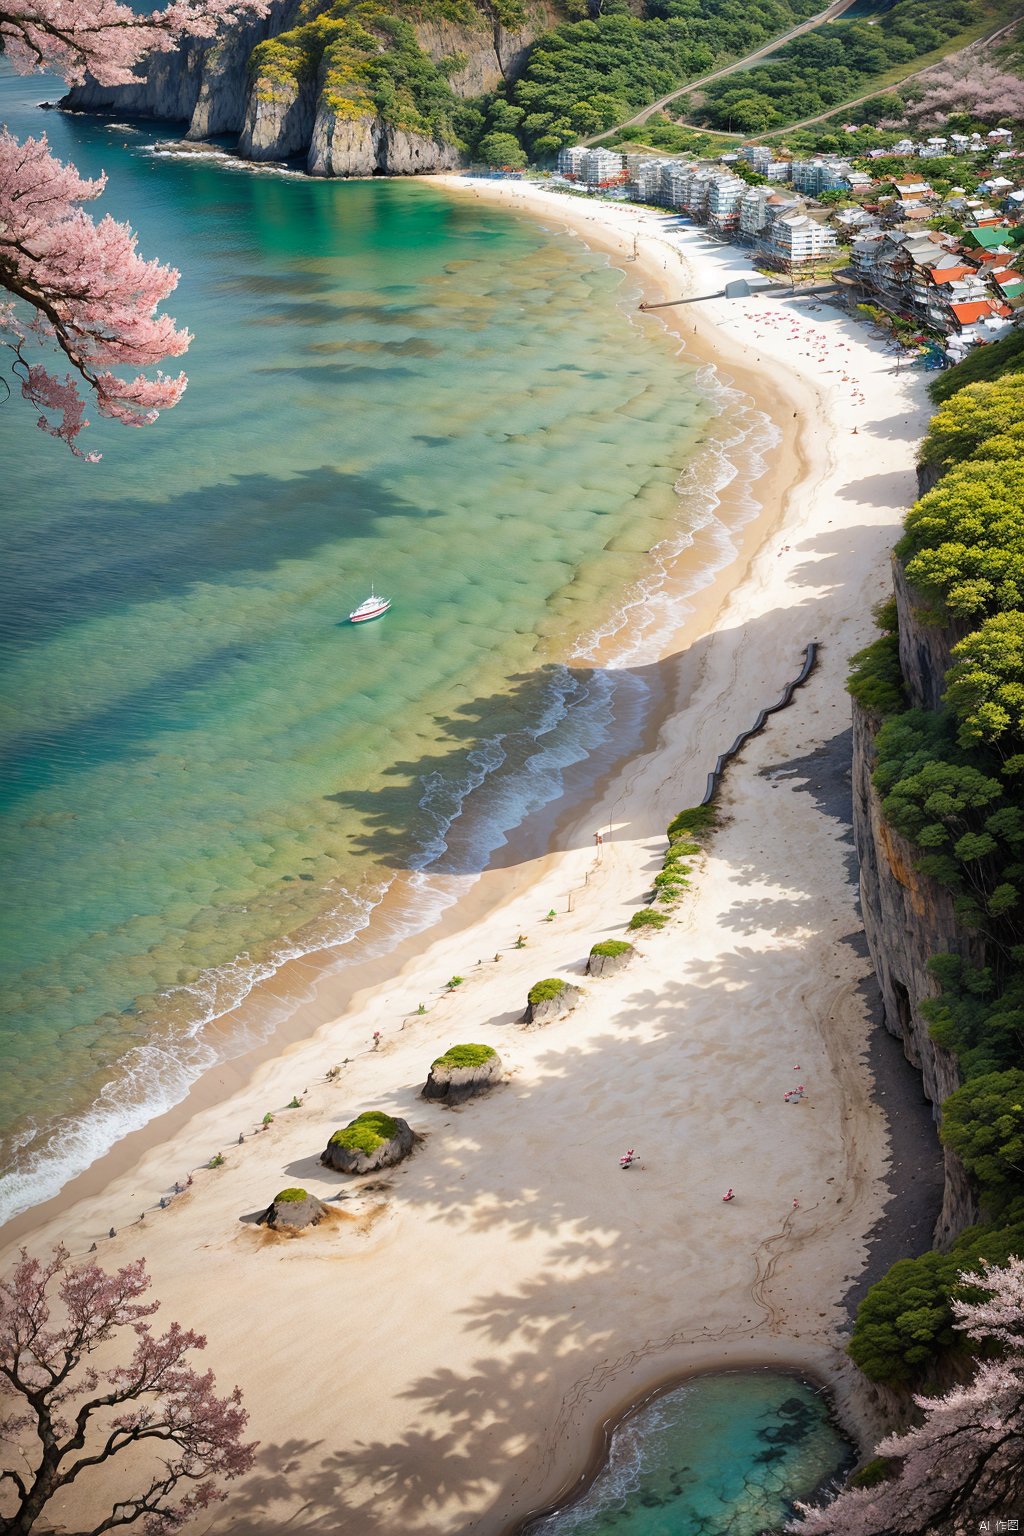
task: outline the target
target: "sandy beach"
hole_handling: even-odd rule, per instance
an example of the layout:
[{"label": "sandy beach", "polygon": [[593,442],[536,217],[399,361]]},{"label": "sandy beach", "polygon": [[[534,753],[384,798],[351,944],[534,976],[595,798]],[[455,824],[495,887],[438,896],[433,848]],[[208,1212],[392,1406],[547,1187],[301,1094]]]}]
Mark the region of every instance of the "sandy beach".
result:
[{"label": "sandy beach", "polygon": [[[290,1042],[210,1073],[189,1101],[4,1234],[39,1251],[58,1239],[111,1267],[145,1254],[164,1313],[204,1332],[219,1384],[240,1384],[261,1447],[257,1469],[196,1530],[500,1536],[530,1512],[566,1496],[585,1473],[604,1421],[659,1382],[692,1370],[779,1361],[831,1382],[853,1433],[869,1429],[841,1350],[842,1293],[864,1266],[868,1236],[887,1202],[888,1142],[865,1059],[869,1032],[847,826],[815,800],[817,760],[848,727],[847,657],[872,636],[871,605],[888,590],[888,550],[914,490],[914,449],[928,416],[923,380],[837,310],[810,299],[762,297],[661,311],[692,359],[708,359],[776,421],[782,440],[755,491],[763,510],[745,526],[734,557],[687,607],[670,650],[643,666],[672,706],[657,731],[589,804],[564,807],[549,848],[512,853],[427,933],[364,971],[319,988],[310,967],[277,980],[308,1000]],[[620,935],[661,865],[667,821],[700,798],[713,760],[796,675],[809,640],[822,648],[815,674],[728,772],[721,825],[666,930],[638,940],[639,957],[615,978],[589,980],[573,1014],[539,1028],[520,1024],[529,985],[547,975],[578,979],[593,942]],[[606,251],[651,298],[711,292],[750,269],[749,257],[651,211],[568,198],[531,184],[444,178],[454,195],[492,198]],[[404,1115],[423,1141],[401,1168],[358,1182],[323,1170],[318,1157],[330,1133],[368,1107]],[[494,1045],[508,1076],[489,1096],[452,1111],[418,1098],[432,1058],[461,1040]],[[252,1224],[280,1188],[297,1184],[338,1203],[335,1220],[289,1241]],[[620,1172],[618,1154],[632,1145],[643,1166]],[[191,1187],[154,1210],[191,1173]]]}]

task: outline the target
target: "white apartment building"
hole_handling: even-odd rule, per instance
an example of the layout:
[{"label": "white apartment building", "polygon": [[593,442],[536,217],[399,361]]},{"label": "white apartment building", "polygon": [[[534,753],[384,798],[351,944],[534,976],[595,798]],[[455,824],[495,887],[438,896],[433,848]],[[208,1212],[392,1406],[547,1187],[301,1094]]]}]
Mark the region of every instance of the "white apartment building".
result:
[{"label": "white apartment building", "polygon": [[726,174],[715,176],[709,187],[707,217],[709,227],[717,234],[728,237],[739,228],[741,199],[747,190],[747,183],[735,175]]},{"label": "white apartment building", "polygon": [[792,271],[826,259],[838,249],[836,232],[826,224],[819,223],[806,214],[798,211],[787,211],[773,219],[757,243],[766,263],[785,271]]}]

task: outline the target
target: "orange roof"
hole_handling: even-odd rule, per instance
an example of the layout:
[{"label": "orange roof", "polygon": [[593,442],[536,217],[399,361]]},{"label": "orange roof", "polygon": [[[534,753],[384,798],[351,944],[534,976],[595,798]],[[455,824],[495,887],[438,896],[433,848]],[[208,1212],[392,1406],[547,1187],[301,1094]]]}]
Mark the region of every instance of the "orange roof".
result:
[{"label": "orange roof", "polygon": [[1001,286],[1003,286],[1024,281],[1024,275],[1015,271],[1009,269],[993,271],[992,276],[994,281]]},{"label": "orange roof", "polygon": [[978,269],[972,265],[964,265],[940,270],[933,268],[930,274],[934,283],[939,285],[962,280],[965,276],[976,275]]},{"label": "orange roof", "polygon": [[969,324],[990,314],[999,307],[990,300],[987,299],[954,304],[950,306],[952,312],[961,324]]}]

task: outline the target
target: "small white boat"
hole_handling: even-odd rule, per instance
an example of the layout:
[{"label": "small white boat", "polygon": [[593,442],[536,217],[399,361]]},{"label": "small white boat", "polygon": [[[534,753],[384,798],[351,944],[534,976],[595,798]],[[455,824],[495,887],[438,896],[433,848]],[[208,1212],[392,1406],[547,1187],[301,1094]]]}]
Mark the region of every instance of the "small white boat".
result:
[{"label": "small white boat", "polygon": [[379,617],[388,611],[391,606],[391,599],[385,598],[375,594],[371,589],[371,594],[349,614],[349,622],[354,623],[362,623]]}]

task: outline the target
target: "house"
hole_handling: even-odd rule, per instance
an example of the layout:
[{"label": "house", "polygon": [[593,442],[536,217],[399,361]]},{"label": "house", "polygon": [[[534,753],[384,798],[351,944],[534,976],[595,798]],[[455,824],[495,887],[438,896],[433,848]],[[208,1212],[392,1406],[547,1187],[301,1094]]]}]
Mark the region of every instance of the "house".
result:
[{"label": "house", "polygon": [[911,176],[894,178],[890,184],[895,195],[902,201],[923,201],[927,199],[934,199],[936,195],[931,186],[927,181]]},{"label": "house", "polygon": [[883,237],[880,231],[862,234],[851,242],[851,266],[860,281],[870,286],[875,272]]},{"label": "house", "polygon": [[583,145],[559,149],[557,159],[557,169],[559,174],[570,179],[578,179],[582,173],[582,168],[589,151]]},{"label": "house", "polygon": [[841,178],[844,184],[844,188],[854,195],[862,194],[870,190],[874,184],[872,179],[866,172],[850,170]]},{"label": "house", "polygon": [[[837,173],[837,162],[820,157],[808,160],[796,160],[792,163],[790,177],[794,190],[808,196],[816,197],[823,191],[840,190],[840,177]],[[841,168],[844,172],[850,168],[844,164]]]},{"label": "house", "polygon": [[1001,298],[1005,301],[1016,300],[1024,298],[1024,274],[1009,268],[1003,268],[991,272],[991,280],[998,290]]},{"label": "house", "polygon": [[[738,231],[739,238],[743,243],[752,244],[768,222],[767,206],[770,200],[777,204],[780,200],[780,195],[766,186],[748,187],[740,199]],[[789,200],[793,206],[798,206],[794,200]]]},{"label": "house", "polygon": [[794,210],[780,213],[770,221],[757,242],[758,249],[765,264],[783,271],[791,272],[826,260],[836,252],[838,243],[835,231],[825,223],[820,223],[805,213]]},{"label": "house", "polygon": [[740,153],[750,164],[755,171],[762,174],[766,174],[767,168],[773,157],[771,149],[764,145],[748,145],[741,148]]},{"label": "house", "polygon": [[602,187],[622,180],[625,175],[623,153],[600,148],[593,148],[585,151],[585,156],[581,169],[581,178],[589,188]]},{"label": "house", "polygon": [[990,131],[986,136],[987,141],[990,145],[1002,147],[1011,145],[1013,141],[1013,135],[1012,131],[1006,128],[997,128]]},{"label": "house", "polygon": [[718,236],[728,237],[739,230],[741,196],[748,190],[747,183],[733,174],[715,176],[710,186],[708,198],[708,226]]},{"label": "house", "polygon": [[[992,263],[1001,254],[1008,254],[1024,244],[1024,226],[984,225],[970,228],[965,231],[960,242],[966,253],[976,253],[977,258],[984,262]],[[1006,265],[1002,261],[998,265]]]},{"label": "house", "polygon": [[837,210],[833,217],[832,222],[840,232],[851,234],[863,234],[878,228],[877,223],[872,214],[862,207],[856,206]]},{"label": "house", "polygon": [[912,139],[903,139],[897,142],[887,153],[898,156],[909,155],[917,152],[917,147]]}]

